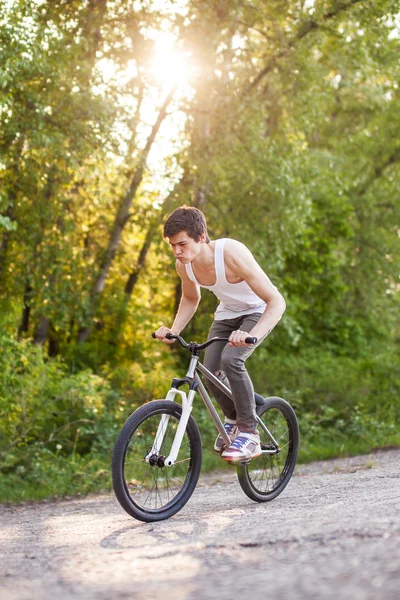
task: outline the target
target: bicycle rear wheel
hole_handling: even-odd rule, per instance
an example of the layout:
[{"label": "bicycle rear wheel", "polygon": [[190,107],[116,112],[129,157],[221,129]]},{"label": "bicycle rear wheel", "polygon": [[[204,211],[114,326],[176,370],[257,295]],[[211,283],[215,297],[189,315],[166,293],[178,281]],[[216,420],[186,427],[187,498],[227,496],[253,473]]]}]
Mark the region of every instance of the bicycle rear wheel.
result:
[{"label": "bicycle rear wheel", "polygon": [[249,464],[241,464],[237,469],[239,482],[246,495],[253,500],[259,502],[266,502],[274,499],[284,490],[292,475],[297,459],[299,443],[299,429],[295,412],[288,402],[278,397],[271,397],[266,399],[262,406],[257,406],[257,413],[262,422],[258,426],[263,454],[256,458],[251,460]]},{"label": "bicycle rear wheel", "polygon": [[[194,491],[200,472],[202,456],[200,433],[196,424],[190,415],[178,456],[174,464],[170,467],[163,465],[169,454],[182,413],[182,407],[173,401],[157,400],[140,407],[126,421],[117,439],[114,449],[112,463],[113,488],[118,501],[127,513],[139,520],[148,522],[166,519],[177,513],[186,503]],[[155,445],[156,436],[160,441]],[[159,449],[154,450],[157,445]]]}]

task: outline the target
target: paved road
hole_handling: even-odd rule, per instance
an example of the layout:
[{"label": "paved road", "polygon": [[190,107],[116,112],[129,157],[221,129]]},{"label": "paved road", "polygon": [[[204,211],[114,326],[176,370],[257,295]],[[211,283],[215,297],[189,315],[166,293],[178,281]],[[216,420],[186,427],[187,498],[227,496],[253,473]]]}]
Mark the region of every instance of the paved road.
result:
[{"label": "paved road", "polygon": [[315,463],[301,467],[282,495],[271,503],[260,505],[249,500],[239,488],[234,470],[205,476],[186,507],[175,517],[157,524],[140,523],[127,516],[110,495],[0,509],[0,596],[2,600],[120,600],[124,599],[153,600],[259,599],[305,599],[398,600],[400,596],[400,449],[355,458]]}]

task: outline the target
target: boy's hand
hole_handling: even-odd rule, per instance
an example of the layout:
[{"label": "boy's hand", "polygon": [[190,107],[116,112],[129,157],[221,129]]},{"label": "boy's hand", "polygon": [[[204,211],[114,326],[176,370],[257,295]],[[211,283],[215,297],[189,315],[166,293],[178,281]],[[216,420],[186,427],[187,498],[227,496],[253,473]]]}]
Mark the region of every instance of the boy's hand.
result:
[{"label": "boy's hand", "polygon": [[161,326],[155,333],[156,338],[159,339],[165,343],[170,344],[171,344],[175,342],[175,340],[170,340],[166,339],[167,332],[176,335],[176,333],[170,329],[164,326]]},{"label": "boy's hand", "polygon": [[232,347],[248,346],[252,344],[247,344],[245,343],[245,339],[249,337],[251,335],[247,332],[241,331],[242,330],[238,330],[233,332],[232,332],[229,338],[229,340],[228,345]]}]

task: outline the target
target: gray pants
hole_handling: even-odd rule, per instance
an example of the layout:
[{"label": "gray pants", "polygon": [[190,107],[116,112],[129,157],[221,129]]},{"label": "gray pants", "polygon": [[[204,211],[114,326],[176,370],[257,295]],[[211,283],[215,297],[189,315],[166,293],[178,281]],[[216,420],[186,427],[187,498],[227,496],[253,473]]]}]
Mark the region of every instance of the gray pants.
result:
[{"label": "gray pants", "polygon": [[[256,347],[265,339],[266,334],[253,346],[231,347],[227,344],[217,343],[210,345],[205,352],[204,364],[213,374],[221,373],[220,379],[232,390],[233,401],[210,381],[206,379],[207,386],[221,408],[225,416],[230,419],[236,419],[240,431],[251,432],[256,431],[257,426],[253,385],[245,366],[245,361],[253,352]],[[212,337],[229,337],[232,332],[239,329],[243,331],[250,332],[261,316],[260,312],[224,320],[214,320],[209,333],[208,339]]]}]

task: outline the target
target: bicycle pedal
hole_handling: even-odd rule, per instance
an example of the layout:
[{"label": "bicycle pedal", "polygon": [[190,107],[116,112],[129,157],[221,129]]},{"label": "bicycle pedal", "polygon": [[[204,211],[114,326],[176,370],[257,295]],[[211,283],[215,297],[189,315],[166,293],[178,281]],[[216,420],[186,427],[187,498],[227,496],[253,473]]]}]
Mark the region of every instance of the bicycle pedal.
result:
[{"label": "bicycle pedal", "polygon": [[236,467],[242,466],[250,464],[251,460],[250,458],[248,459],[244,459],[241,461],[229,460],[225,460],[226,463],[231,466]]},{"label": "bicycle pedal", "polygon": [[237,467],[239,463],[235,461],[231,461],[225,460],[226,464],[233,467]]}]

